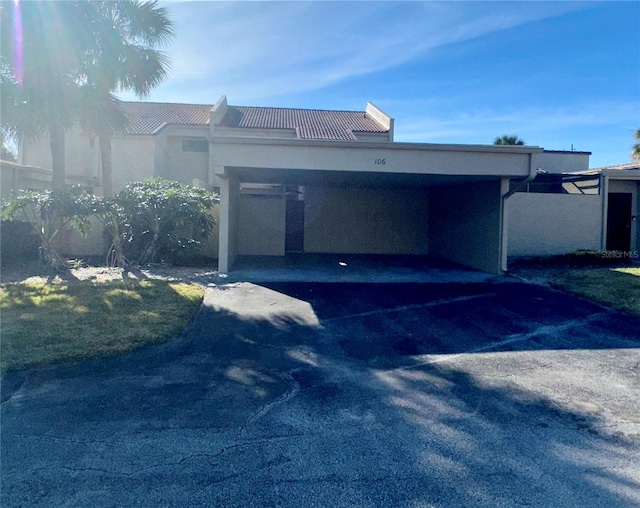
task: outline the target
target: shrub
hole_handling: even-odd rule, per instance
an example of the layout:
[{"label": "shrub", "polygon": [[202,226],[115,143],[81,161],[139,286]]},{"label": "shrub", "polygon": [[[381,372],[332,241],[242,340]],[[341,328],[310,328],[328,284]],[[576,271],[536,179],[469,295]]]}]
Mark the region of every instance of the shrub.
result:
[{"label": "shrub", "polygon": [[25,221],[30,224],[39,241],[41,254],[47,266],[57,272],[67,268],[66,258],[55,249],[55,241],[60,232],[66,227],[71,226],[82,235],[86,235],[91,229],[90,217],[95,214],[98,199],[81,186],[75,186],[68,189],[41,192],[21,190],[10,197],[3,205],[2,216],[2,221]]},{"label": "shrub", "polygon": [[217,201],[217,197],[204,189],[181,184],[177,182],[160,179],[152,179],[142,183],[138,182],[129,184],[114,197],[103,201],[99,214],[105,225],[105,231],[111,243],[108,255],[108,262],[121,266],[128,264],[142,265],[147,263],[166,260],[174,262],[195,252],[209,235],[215,222],[211,211],[213,204]]},{"label": "shrub", "polygon": [[28,222],[14,220],[16,221],[3,221],[0,225],[0,259],[3,267],[7,267],[17,263],[22,263],[25,261],[37,260],[39,256],[39,250],[40,242],[35,232]]}]

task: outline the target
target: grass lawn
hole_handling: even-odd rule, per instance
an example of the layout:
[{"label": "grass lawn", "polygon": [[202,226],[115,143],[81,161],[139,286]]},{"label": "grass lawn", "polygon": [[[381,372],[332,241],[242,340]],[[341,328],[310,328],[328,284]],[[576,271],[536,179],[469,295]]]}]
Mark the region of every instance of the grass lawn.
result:
[{"label": "grass lawn", "polygon": [[596,269],[570,270],[558,276],[554,281],[554,285],[559,288],[589,299],[596,301],[602,304],[640,316],[640,268],[598,268]]},{"label": "grass lawn", "polygon": [[204,292],[202,287],[192,284],[154,280],[115,280],[100,282],[85,281],[68,285],[64,283],[12,283],[0,285],[1,339],[1,368],[3,372],[30,366],[86,357],[123,353],[143,345],[167,340],[179,333],[200,306]]}]

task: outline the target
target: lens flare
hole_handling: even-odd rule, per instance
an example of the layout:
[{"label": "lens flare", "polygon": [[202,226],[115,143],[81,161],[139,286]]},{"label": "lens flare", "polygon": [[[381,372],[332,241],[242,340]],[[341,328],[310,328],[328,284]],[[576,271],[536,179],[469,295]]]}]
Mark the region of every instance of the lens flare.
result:
[{"label": "lens flare", "polygon": [[13,19],[12,18],[13,28],[13,37],[14,41],[13,52],[15,75],[18,84],[23,85],[24,79],[23,39],[22,22],[20,0],[14,0]]}]

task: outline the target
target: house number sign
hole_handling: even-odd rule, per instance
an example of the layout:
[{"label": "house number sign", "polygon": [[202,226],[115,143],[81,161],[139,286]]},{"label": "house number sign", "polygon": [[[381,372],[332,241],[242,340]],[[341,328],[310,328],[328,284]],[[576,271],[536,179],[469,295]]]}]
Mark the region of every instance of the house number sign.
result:
[{"label": "house number sign", "polygon": [[385,165],[386,163],[386,162],[385,158],[376,158],[375,160],[375,164],[378,165]]}]

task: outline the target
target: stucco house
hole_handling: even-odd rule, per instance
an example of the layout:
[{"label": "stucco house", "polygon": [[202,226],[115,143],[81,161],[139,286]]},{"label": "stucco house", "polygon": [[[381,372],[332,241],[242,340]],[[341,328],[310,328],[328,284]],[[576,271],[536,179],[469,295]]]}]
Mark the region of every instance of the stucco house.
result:
[{"label": "stucco house", "polygon": [[537,158],[538,176],[509,200],[509,256],[515,257],[530,256],[544,256],[569,253],[577,250],[618,251],[618,255],[633,258],[640,258],[640,229],[636,221],[640,214],[640,163],[632,163],[589,169],[588,162],[589,152],[568,152],[546,151]]},{"label": "stucco house", "polygon": [[[394,142],[394,119],[369,102],[363,111],[344,111],[234,106],[223,96],[215,105],[131,102],[121,104],[131,121],[127,132],[115,136],[112,143],[113,185],[115,192],[127,183],[157,176],[209,188],[220,193],[217,253],[220,271],[230,271],[236,258],[243,255],[283,256],[287,253],[428,254],[492,273],[501,273],[507,267],[508,235],[514,235],[516,248],[526,252],[529,236],[518,242],[519,221],[530,228],[536,201],[530,198],[543,172],[561,174],[588,170],[588,152],[551,152],[535,146],[456,145]],[[67,133],[66,166],[69,177],[93,182],[94,191],[100,193],[101,170],[97,142],[77,130]],[[47,139],[20,144],[19,164],[44,168],[52,167]],[[561,248],[602,248],[601,225],[607,223],[601,211],[593,238],[583,231]],[[578,208],[597,206],[586,201],[602,201],[601,183],[596,194],[580,194],[588,200],[578,203]],[[615,178],[609,177],[607,185],[616,189]],[[507,209],[516,218],[509,227]],[[637,207],[637,181],[633,201],[631,205]],[[585,229],[578,220],[574,228]],[[547,235],[555,236],[549,227]]]}]

